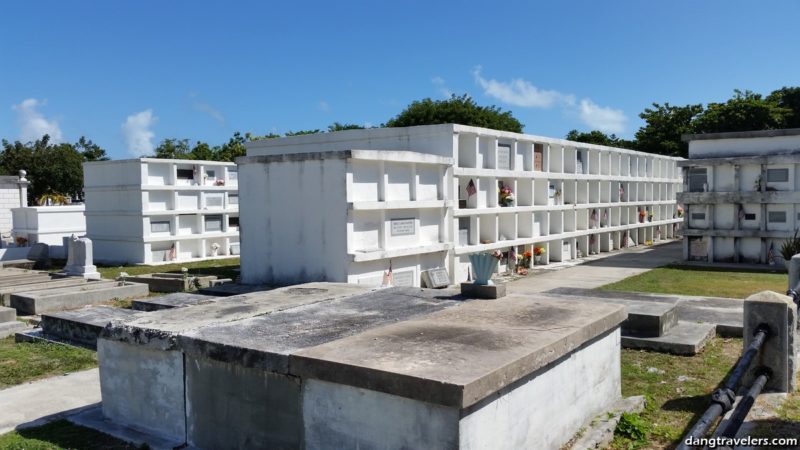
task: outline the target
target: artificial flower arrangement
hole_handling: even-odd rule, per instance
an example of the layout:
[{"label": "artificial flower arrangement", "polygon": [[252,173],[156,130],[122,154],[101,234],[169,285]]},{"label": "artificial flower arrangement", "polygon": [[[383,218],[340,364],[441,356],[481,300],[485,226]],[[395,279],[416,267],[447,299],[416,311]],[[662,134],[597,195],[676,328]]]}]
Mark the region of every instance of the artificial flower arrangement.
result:
[{"label": "artificial flower arrangement", "polygon": [[215,185],[218,186],[225,186],[225,180],[223,179],[218,179],[215,181]]},{"label": "artificial flower arrangement", "polygon": [[649,221],[650,222],[652,222],[654,218],[654,214],[651,210],[648,215]]},{"label": "artificial flower arrangement", "polygon": [[531,260],[533,256],[533,252],[531,251],[526,251],[519,255],[518,256],[518,266],[520,266],[524,268],[528,268],[531,264]]},{"label": "artificial flower arrangement", "polygon": [[27,245],[28,241],[28,239],[24,237],[20,236],[19,236],[15,239],[17,247],[24,247]]},{"label": "artificial flower arrangement", "polygon": [[512,189],[508,186],[504,185],[504,186],[498,189],[499,197],[499,202],[500,206],[505,207],[510,207],[514,206],[515,197]]},{"label": "artificial flower arrangement", "polygon": [[640,223],[644,223],[647,212],[643,209],[640,209],[639,212],[639,221]]},{"label": "artificial flower arrangement", "polygon": [[677,205],[677,216],[680,218],[682,218],[684,213],[684,211],[683,207],[679,205],[678,207]]},{"label": "artificial flower arrangement", "polygon": [[544,247],[540,246],[536,246],[533,250],[533,254],[536,256],[540,256],[546,253],[546,249]]}]

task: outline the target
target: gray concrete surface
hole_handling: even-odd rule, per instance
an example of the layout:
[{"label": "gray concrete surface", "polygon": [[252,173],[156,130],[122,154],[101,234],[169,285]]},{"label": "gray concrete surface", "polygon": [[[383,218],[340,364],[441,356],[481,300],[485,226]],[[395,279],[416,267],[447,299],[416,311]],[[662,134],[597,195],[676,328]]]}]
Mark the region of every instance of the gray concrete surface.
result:
[{"label": "gray concrete surface", "polygon": [[607,448],[613,439],[615,430],[623,413],[639,413],[643,411],[646,405],[646,400],[644,396],[634,396],[625,398],[616,402],[611,410],[604,413],[594,418],[584,425],[582,432],[566,447],[570,450],[590,450],[603,449]]},{"label": "gray concrete surface", "polygon": [[127,281],[147,284],[152,292],[181,292],[194,290],[198,288],[203,288],[210,287],[211,283],[218,278],[212,275],[193,275],[185,277],[179,273],[154,273],[134,276],[126,278]]},{"label": "gray concrete surface", "polygon": [[81,285],[87,283],[87,280],[82,278],[65,278],[61,279],[57,278],[54,278],[43,281],[38,281],[35,285],[29,284],[16,284],[0,287],[0,296],[4,305],[9,305],[11,294],[19,292],[23,292],[33,290],[33,286],[38,290]]},{"label": "gray concrete surface", "polygon": [[44,334],[49,337],[94,349],[96,348],[97,339],[104,327],[113,321],[130,321],[145,314],[144,312],[127,309],[104,306],[99,306],[68,311],[62,311],[42,314],[40,325]]},{"label": "gray concrete surface", "polygon": [[0,391],[0,435],[18,428],[35,426],[73,414],[83,408],[98,404],[101,400],[98,368],[85,371],[72,373],[11,387]]},{"label": "gray concrete surface", "polygon": [[42,290],[28,291],[11,294],[10,303],[20,314],[39,314],[46,312],[74,309],[89,305],[95,305],[105,303],[116,299],[120,300],[147,296],[149,292],[147,285],[127,282],[123,285],[117,282],[109,282],[97,281],[82,285]]},{"label": "gray concrete surface", "polygon": [[10,322],[16,320],[16,310],[12,308],[4,307],[0,306],[0,323],[5,322]]},{"label": "gray concrete surface", "polygon": [[290,358],[292,373],[303,378],[312,378],[392,394],[447,406],[466,408],[565,355],[573,349],[620,325],[627,318],[623,306],[597,303],[582,305],[562,299],[520,296],[509,296],[495,301],[473,301],[424,316],[371,330],[293,353]]},{"label": "gray concrete surface", "polygon": [[749,386],[757,375],[760,367],[765,367],[772,372],[764,388],[765,391],[784,392],[794,392],[797,388],[797,367],[796,363],[797,347],[797,307],[790,297],[770,291],[762,291],[747,298],[744,302],[744,348],[748,347],[752,341],[753,337],[759,326],[766,325],[769,333],[761,351],[748,370],[742,380],[742,385]]},{"label": "gray concrete surface", "polygon": [[273,286],[267,285],[246,285],[235,283],[226,283],[205,288],[201,288],[198,292],[208,295],[221,296],[232,296],[257,292],[266,291],[274,288]]},{"label": "gray concrete surface", "polygon": [[204,303],[208,303],[216,301],[223,297],[217,297],[209,295],[178,292],[155,297],[150,297],[138,299],[132,301],[132,308],[141,311],[156,311],[164,309],[169,309],[196,305]]},{"label": "gray concrete surface", "polygon": [[4,322],[0,322],[0,339],[10,336],[14,335],[17,333],[22,332],[28,329],[27,325],[21,322],[14,320],[16,321]]},{"label": "gray concrete surface", "polygon": [[670,330],[668,334],[658,337],[648,337],[622,336],[622,346],[626,348],[643,349],[673,354],[691,356],[697,354],[703,349],[705,345],[716,333],[714,324],[679,321],[677,325]]},{"label": "gray concrete surface", "polygon": [[559,269],[553,269],[545,266],[541,269],[536,268],[532,269],[533,275],[507,284],[509,294],[519,293],[543,292],[562,287],[579,287],[589,289],[618,281],[628,277],[643,273],[654,268],[682,261],[682,245],[680,241],[655,246],[628,248],[609,256],[589,261],[582,264],[566,266]]}]

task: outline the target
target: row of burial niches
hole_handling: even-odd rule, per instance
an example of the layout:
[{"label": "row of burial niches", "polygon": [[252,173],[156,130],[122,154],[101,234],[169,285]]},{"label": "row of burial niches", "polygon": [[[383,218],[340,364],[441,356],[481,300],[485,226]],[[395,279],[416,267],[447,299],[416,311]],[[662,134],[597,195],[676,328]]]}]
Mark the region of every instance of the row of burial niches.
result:
[{"label": "row of burial niches", "polygon": [[615,151],[611,149],[584,149],[553,144],[519,141],[510,141],[506,142],[490,136],[479,136],[461,134],[458,143],[458,167],[468,169],[485,169],[594,175],[658,178],[667,178],[672,179],[678,177],[675,161],[671,159],[635,153]]},{"label": "row of burial niches", "polygon": [[662,201],[674,202],[679,184],[669,182],[628,182],[560,179],[539,179],[504,177],[477,177],[459,176],[458,181],[458,209],[475,209],[505,207],[544,206],[650,202]]},{"label": "row of burial niches", "polygon": [[[569,238],[543,240],[524,244],[512,243],[508,246],[498,247],[501,256],[499,272],[507,271],[509,263],[513,266],[527,269],[539,265],[545,265],[555,262],[561,262],[584,257],[618,250],[626,248],[652,244],[677,237],[677,228],[670,224],[641,227],[618,231],[605,231]],[[469,265],[468,254],[462,254],[459,258],[459,264]]]},{"label": "row of burial niches", "polygon": [[146,175],[144,184],[151,186],[229,186],[238,184],[238,173],[236,165],[212,164],[175,163],[167,162],[163,163],[155,162],[149,162],[145,167]]},{"label": "row of burial niches", "polygon": [[224,191],[197,191],[193,190],[187,191],[157,190],[145,191],[145,211],[185,211],[221,209],[238,210],[238,191],[234,190],[226,192]]},{"label": "row of burial niches", "polygon": [[687,192],[743,192],[764,191],[768,192],[783,191],[800,191],[800,164],[767,164],[763,173],[761,164],[742,164],[737,166],[733,164],[728,164],[703,167],[703,166],[688,167],[685,179]]},{"label": "row of burial niches", "polygon": [[563,233],[609,229],[620,227],[640,226],[649,224],[661,225],[667,222],[671,224],[682,222],[683,211],[673,203],[661,205],[620,206],[596,208],[590,207],[562,210],[538,211],[523,211],[503,213],[464,214],[462,210],[456,214],[458,223],[458,246],[483,245],[517,240],[559,235]]},{"label": "row of burial niches", "polygon": [[694,204],[688,205],[688,225],[690,229],[742,230],[759,231],[757,230],[784,232],[790,235],[793,230],[800,229],[800,204],[788,203],[772,203],[768,204],[756,203],[720,203],[718,204]]}]

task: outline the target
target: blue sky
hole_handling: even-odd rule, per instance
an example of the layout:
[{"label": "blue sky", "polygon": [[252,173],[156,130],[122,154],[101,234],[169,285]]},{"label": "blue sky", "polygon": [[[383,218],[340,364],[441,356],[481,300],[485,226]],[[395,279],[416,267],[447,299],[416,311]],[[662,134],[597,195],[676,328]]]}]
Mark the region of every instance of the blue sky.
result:
[{"label": "blue sky", "polygon": [[799,31],[800,1],[687,1],[442,2],[413,0],[398,2],[245,2],[157,1],[103,2],[97,1],[7,2],[1,7],[0,42],[0,138],[29,140],[45,131],[70,143],[85,135],[107,149],[114,159],[145,154],[163,138],[176,137],[220,144],[238,130],[259,134],[325,127],[335,121],[378,126],[416,98],[443,98],[447,92],[471,94],[480,104],[494,104],[512,112],[525,124],[525,132],[561,138],[571,129],[600,129],[630,138],[642,123],[637,114],[653,102],[680,104],[727,100],[736,88],[765,93],[785,85],[800,85]]}]

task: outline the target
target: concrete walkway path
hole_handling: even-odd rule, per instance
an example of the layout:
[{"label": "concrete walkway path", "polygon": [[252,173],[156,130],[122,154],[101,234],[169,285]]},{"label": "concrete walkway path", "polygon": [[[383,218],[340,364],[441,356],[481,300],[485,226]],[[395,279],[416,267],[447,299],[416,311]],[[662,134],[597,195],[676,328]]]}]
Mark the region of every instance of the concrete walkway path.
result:
[{"label": "concrete walkway path", "polygon": [[606,257],[589,257],[590,261],[575,265],[557,264],[554,268],[534,269],[533,275],[526,278],[519,279],[507,284],[506,288],[509,293],[529,293],[542,292],[563,287],[571,287],[591,289],[649,271],[654,268],[681,261],[682,257],[682,247],[680,241],[648,247],[640,247],[625,249]]},{"label": "concrete walkway path", "polygon": [[77,372],[36,381],[0,390],[0,435],[7,433],[15,429],[41,425],[50,421],[62,418],[99,403],[101,399],[98,368]]}]

